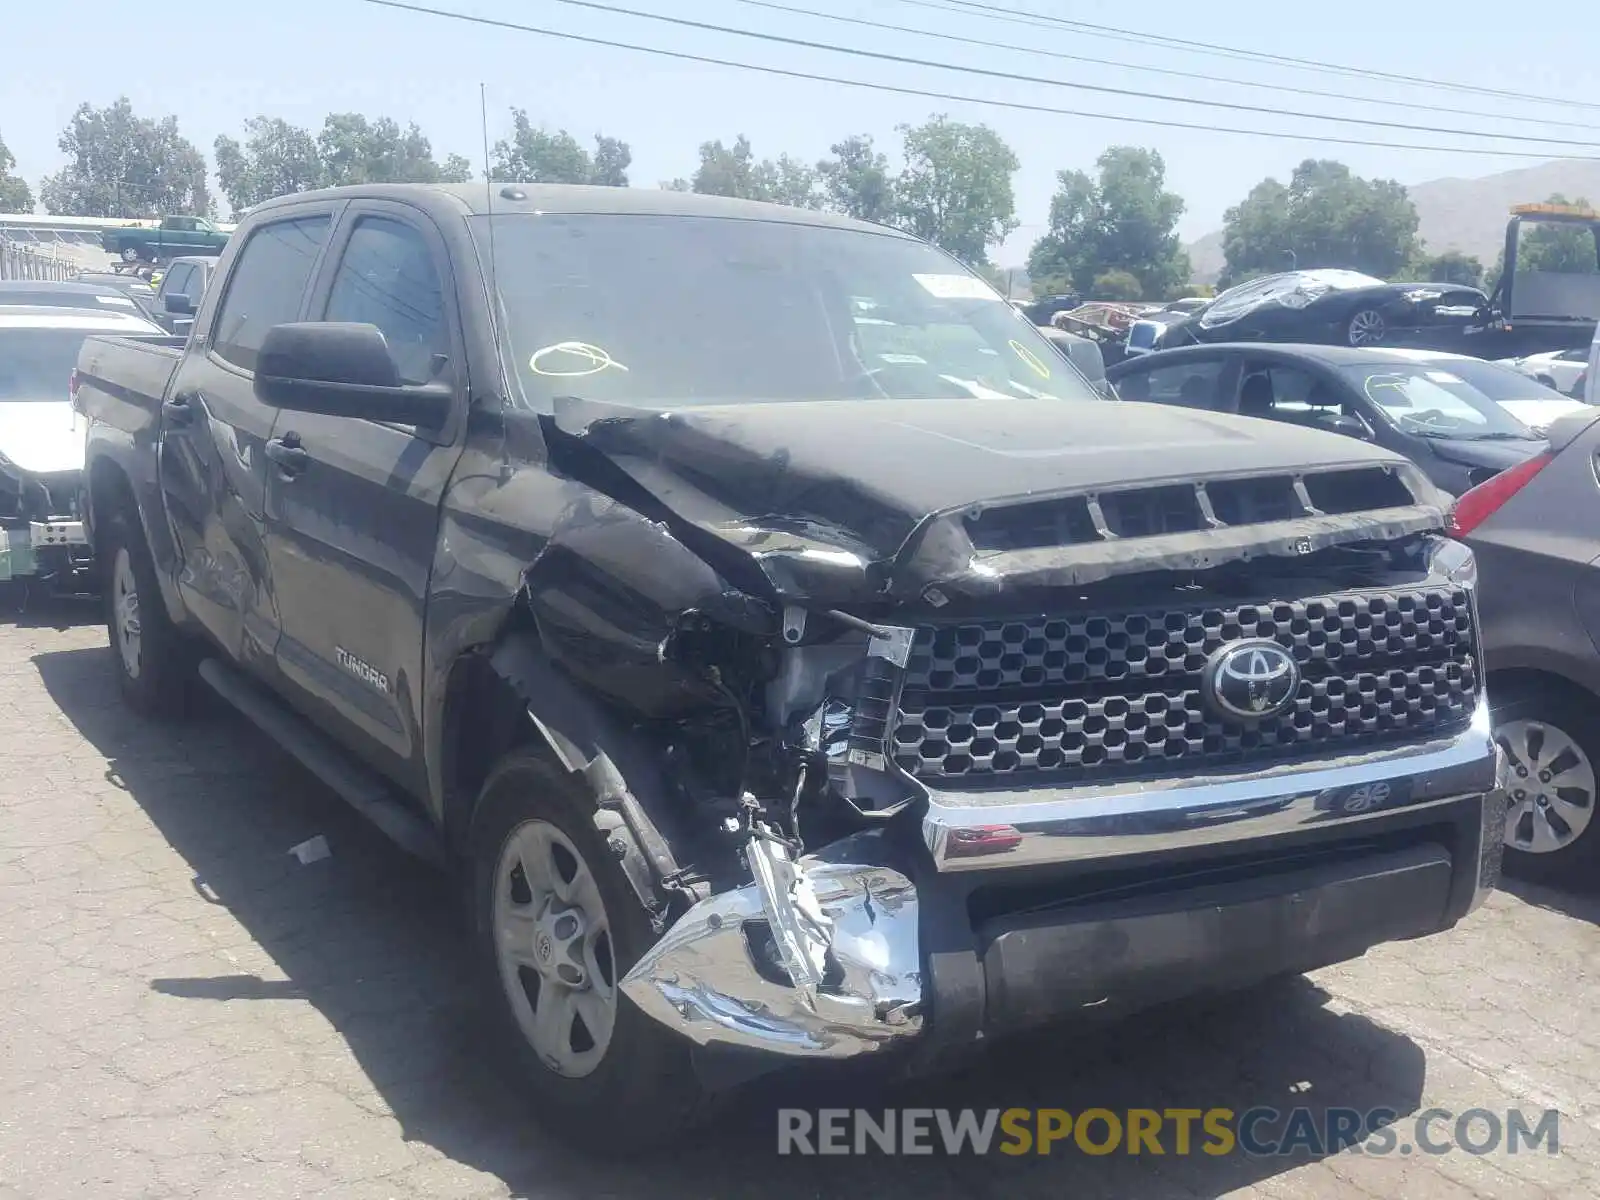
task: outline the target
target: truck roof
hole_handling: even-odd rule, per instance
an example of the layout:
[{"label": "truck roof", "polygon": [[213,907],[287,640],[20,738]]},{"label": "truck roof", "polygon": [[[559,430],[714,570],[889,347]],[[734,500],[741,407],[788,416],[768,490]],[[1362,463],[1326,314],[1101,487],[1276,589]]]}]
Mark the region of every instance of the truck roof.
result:
[{"label": "truck roof", "polygon": [[758,201],[664,189],[523,183],[497,183],[491,186],[480,182],[460,184],[403,184],[355,185],[296,193],[266,201],[249,211],[252,218],[278,207],[319,199],[348,199],[361,198],[409,202],[437,214],[534,213],[673,215],[768,221],[851,229],[909,238],[903,232],[836,214]]}]

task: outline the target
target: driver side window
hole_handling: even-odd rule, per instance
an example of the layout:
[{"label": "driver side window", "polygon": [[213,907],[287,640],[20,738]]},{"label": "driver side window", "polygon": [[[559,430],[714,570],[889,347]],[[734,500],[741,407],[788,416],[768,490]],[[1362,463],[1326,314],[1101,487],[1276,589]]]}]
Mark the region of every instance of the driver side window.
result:
[{"label": "driver side window", "polygon": [[449,362],[450,345],[442,289],[427,241],[418,230],[403,222],[385,217],[362,217],[344,250],[326,308],[324,320],[369,323],[381,329],[404,384],[420,385],[438,378]]}]

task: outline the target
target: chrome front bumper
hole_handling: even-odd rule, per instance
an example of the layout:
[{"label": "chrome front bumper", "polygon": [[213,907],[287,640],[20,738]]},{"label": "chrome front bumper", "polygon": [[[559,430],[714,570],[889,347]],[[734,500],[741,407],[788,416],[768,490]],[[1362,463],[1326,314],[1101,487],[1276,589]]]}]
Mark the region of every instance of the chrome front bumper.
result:
[{"label": "chrome front bumper", "polygon": [[[1456,848],[1451,922],[1478,906],[1498,882],[1504,821],[1505,760],[1491,736],[1486,702],[1468,730],[1446,741],[1341,760],[1315,768],[1244,775],[1213,783],[1144,784],[1123,789],[969,795],[936,794],[921,827],[935,870],[924,874],[924,886],[960,888],[992,877],[971,872],[1077,863],[1212,846],[1243,846],[1258,839],[1336,827],[1357,829],[1383,816],[1479,801],[1475,814],[1455,814],[1472,827]],[[887,832],[878,830],[849,837],[798,860],[791,896],[826,940],[827,964],[819,982],[794,986],[759,947],[772,921],[756,882],[706,899],[685,913],[625,976],[621,988],[645,1013],[702,1046],[742,1047],[789,1058],[842,1059],[922,1035],[927,993],[917,887],[899,867]]]},{"label": "chrome front bumper", "polygon": [[1480,699],[1469,729],[1447,739],[1380,752],[1349,756],[1309,768],[1303,764],[1209,781],[1161,780],[1096,788],[932,793],[923,819],[922,836],[940,871],[992,870],[1128,856],[1148,852],[1237,843],[1325,826],[1329,821],[1358,822],[1401,809],[1448,803],[1469,794],[1492,792],[1499,784],[1501,772],[1486,699]]}]

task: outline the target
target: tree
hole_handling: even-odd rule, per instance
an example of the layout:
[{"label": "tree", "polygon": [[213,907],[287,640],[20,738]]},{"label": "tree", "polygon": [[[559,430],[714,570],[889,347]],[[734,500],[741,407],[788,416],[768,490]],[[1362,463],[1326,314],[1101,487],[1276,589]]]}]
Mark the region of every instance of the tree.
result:
[{"label": "tree", "polygon": [[1422,255],[1412,272],[1418,280],[1482,287],[1485,269],[1479,258],[1458,251],[1447,251],[1436,256]]},{"label": "tree", "polygon": [[235,215],[272,197],[314,189],[323,185],[325,173],[316,137],[309,131],[276,117],[258,116],[245,121],[245,144],[225,135],[215,138],[214,149],[219,181]]},{"label": "tree", "polygon": [[1110,269],[1094,277],[1090,291],[1092,298],[1113,301],[1136,301],[1141,299],[1144,294],[1143,286],[1139,278],[1131,272],[1121,269]]},{"label": "tree", "polygon": [[41,182],[41,198],[49,211],[63,215],[106,217],[176,214],[207,215],[211,209],[206,162],[202,153],[179,133],[176,118],[170,115],[158,120],[137,117],[127,97],[122,97],[102,110],[81,103],[57,143],[69,160],[64,168]]},{"label": "tree", "polygon": [[[1188,282],[1192,267],[1175,230],[1185,205],[1180,197],[1165,189],[1164,162],[1157,151],[1128,146],[1109,147],[1097,160],[1098,180],[1080,171],[1058,171],[1058,189],[1051,202],[1049,230],[1032,248],[1029,258],[1029,276],[1059,285],[1057,290],[1105,294],[1099,283],[1104,276],[1131,277],[1134,294],[1106,298],[1163,298]],[[1118,278],[1115,285],[1123,294],[1129,290],[1128,281]]]},{"label": "tree", "polygon": [[1307,160],[1295,168],[1287,187],[1271,177],[1256,185],[1241,203],[1226,211],[1224,227],[1225,285],[1249,274],[1322,267],[1345,268],[1389,278],[1416,258],[1418,216],[1403,186],[1392,180],[1367,180],[1353,175],[1346,165],[1332,160]]},{"label": "tree", "polygon": [[986,263],[988,248],[1003,241],[1017,226],[1012,179],[1020,164],[1015,152],[989,126],[958,123],[941,114],[916,127],[901,125],[906,165],[896,183],[896,224],[944,249],[962,261],[974,266]]},{"label": "tree", "polygon": [[[1597,236],[1590,225],[1570,222],[1529,222],[1522,225],[1517,250],[1517,269],[1564,274],[1600,274],[1600,262],[1597,258]],[[1590,205],[1585,198],[1570,200],[1560,194],[1552,194],[1545,203],[1556,205],[1570,205],[1586,208]]]},{"label": "tree", "polygon": [[11,172],[16,159],[0,137],[0,213],[32,213],[34,206],[34,200],[30,189],[25,181]]},{"label": "tree", "polygon": [[627,169],[631,162],[631,151],[625,142],[600,135],[595,136],[596,149],[593,156],[564,129],[553,133],[532,124],[525,110],[513,108],[513,130],[511,138],[496,143],[491,160],[494,180],[545,183],[628,185]]},{"label": "tree", "polygon": [[369,183],[417,183],[462,182],[471,177],[470,163],[458,154],[450,156],[443,167],[435,161],[430,141],[413,122],[403,130],[393,119],[385,117],[372,121],[360,113],[329,113],[316,140],[326,182],[332,186]]},{"label": "tree", "polygon": [[886,155],[876,151],[870,135],[854,135],[830,146],[831,157],[818,162],[816,171],[826,207],[856,219],[884,224],[891,222],[895,215],[895,190]]},{"label": "tree", "polygon": [[667,189],[764,201],[810,208],[820,207],[822,201],[815,169],[787,155],[782,155],[776,160],[756,160],[748,138],[741,133],[731,148],[719,140],[703,143],[699,149],[700,164],[690,180],[678,179],[663,185]]}]

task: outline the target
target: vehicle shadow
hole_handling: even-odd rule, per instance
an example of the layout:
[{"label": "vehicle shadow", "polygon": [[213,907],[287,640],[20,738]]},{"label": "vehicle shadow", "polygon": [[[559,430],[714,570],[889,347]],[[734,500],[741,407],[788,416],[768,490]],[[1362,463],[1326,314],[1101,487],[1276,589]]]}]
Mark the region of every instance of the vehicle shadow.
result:
[{"label": "vehicle shadow", "polygon": [[1499,886],[1502,890],[1533,906],[1600,925],[1600,885],[1591,881],[1581,890],[1571,887],[1556,887],[1510,876],[1502,876]]},{"label": "vehicle shadow", "polygon": [[[32,661],[61,711],[109,762],[110,773],[193,871],[197,901],[224,905],[277,967],[281,980],[245,973],[147,980],[152,991],[201,1003],[268,1001],[309,1004],[344,1039],[364,1079],[409,1140],[503,1181],[516,1195],[681,1198],[756,1196],[773,1200],[851,1193],[906,1197],[1217,1196],[1302,1165],[1317,1152],[1282,1158],[1200,1154],[1198,1130],[1192,1154],[1089,1156],[1062,1142],[1049,1157],[777,1157],[777,1107],[1199,1109],[1305,1106],[1320,1117],[1330,1107],[1410,1113],[1419,1107],[1425,1054],[1408,1039],[1367,1020],[1328,1009],[1325,995],[1304,979],[1159,1013],[1108,1029],[1049,1032],[1000,1047],[959,1073],[909,1083],[885,1083],[853,1071],[836,1077],[768,1080],[664,1164],[584,1155],[541,1131],[522,1103],[475,995],[452,883],[406,857],[238,717],[173,727],[146,724],[123,709],[108,684],[106,649],[38,653]],[[302,866],[287,849],[321,833],[333,857]]]},{"label": "vehicle shadow", "polygon": [[99,597],[60,597],[32,591],[14,580],[0,584],[0,624],[22,629],[49,629],[61,631],[76,627],[101,624],[105,618],[103,603]]}]

